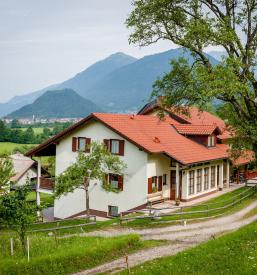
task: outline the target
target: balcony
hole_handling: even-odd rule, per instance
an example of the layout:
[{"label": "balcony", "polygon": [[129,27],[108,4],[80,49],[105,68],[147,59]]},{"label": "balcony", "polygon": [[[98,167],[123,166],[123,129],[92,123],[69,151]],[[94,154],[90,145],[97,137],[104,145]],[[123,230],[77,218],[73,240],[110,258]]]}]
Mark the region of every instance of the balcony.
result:
[{"label": "balcony", "polygon": [[55,179],[54,178],[50,178],[40,177],[39,188],[40,191],[42,192],[46,191],[47,193],[49,192],[53,192],[55,183]]}]

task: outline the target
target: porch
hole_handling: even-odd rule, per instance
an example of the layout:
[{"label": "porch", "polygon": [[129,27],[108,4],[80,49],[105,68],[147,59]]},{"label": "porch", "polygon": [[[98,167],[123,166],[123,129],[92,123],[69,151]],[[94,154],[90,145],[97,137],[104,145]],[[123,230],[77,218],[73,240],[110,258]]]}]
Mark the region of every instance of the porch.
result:
[{"label": "porch", "polygon": [[202,163],[200,163],[184,166],[166,156],[150,156],[148,160],[148,186],[147,203],[152,204],[167,200],[181,202],[188,202],[192,200],[197,200],[203,198],[208,195],[208,198],[219,190],[223,190],[224,186],[228,190],[230,183],[231,164],[229,160],[224,159]]}]

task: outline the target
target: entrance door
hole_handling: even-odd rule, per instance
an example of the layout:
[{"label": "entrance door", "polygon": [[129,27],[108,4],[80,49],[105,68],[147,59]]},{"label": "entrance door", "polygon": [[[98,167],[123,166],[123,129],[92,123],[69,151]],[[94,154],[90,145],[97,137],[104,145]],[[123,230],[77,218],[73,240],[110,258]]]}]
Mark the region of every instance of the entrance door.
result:
[{"label": "entrance door", "polygon": [[171,170],[170,173],[170,198],[171,200],[175,200],[176,188],[176,171]]}]

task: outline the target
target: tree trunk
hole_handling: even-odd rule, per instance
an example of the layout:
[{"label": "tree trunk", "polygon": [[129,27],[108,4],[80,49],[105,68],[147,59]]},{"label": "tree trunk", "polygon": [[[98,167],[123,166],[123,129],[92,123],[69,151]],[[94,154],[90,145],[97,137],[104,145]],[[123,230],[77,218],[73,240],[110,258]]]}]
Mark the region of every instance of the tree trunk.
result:
[{"label": "tree trunk", "polygon": [[20,241],[21,241],[22,249],[24,255],[26,255],[27,248],[26,247],[26,234],[25,229],[22,225],[18,232]]},{"label": "tree trunk", "polygon": [[88,217],[90,214],[89,199],[89,189],[88,191],[89,185],[89,179],[90,178],[86,177],[84,179],[84,184],[86,199],[86,213]]}]

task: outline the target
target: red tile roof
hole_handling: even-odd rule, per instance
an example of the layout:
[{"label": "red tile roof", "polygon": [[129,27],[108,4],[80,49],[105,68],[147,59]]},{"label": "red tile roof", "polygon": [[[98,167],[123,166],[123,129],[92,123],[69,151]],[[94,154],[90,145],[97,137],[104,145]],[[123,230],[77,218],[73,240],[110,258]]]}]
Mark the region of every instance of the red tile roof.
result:
[{"label": "red tile roof", "polygon": [[[84,125],[91,120],[95,120],[100,122],[137,146],[149,153],[162,153],[167,155],[185,165],[219,159],[227,159],[229,146],[225,144],[219,144],[215,147],[209,148],[194,141],[180,134],[173,126],[174,121],[172,119],[168,118],[161,120],[157,117],[152,115],[139,115],[117,114],[94,113],[83,119],[30,151],[25,155],[34,156],[46,155],[48,148],[52,152],[53,147],[64,137],[69,134],[74,130]],[[203,125],[204,131],[208,130]]]},{"label": "red tile roof", "polygon": [[218,133],[221,133],[220,129],[215,125],[204,125],[186,124],[174,124],[174,126],[179,133],[185,135],[209,135],[213,134],[216,129]]},{"label": "red tile roof", "polygon": [[252,161],[255,159],[254,152],[250,150],[249,150],[242,152],[241,156],[233,160],[232,161],[233,165],[238,166],[250,163]]},{"label": "red tile roof", "polygon": [[[208,148],[189,139],[181,135],[168,123],[159,119],[158,117],[150,115],[136,115],[131,118],[131,115],[117,114],[110,114],[94,113],[93,116],[107,126],[111,128],[119,134],[150,153],[164,153],[175,159],[183,164],[188,164],[218,159],[228,158],[227,145],[218,146],[214,148]],[[158,138],[158,142],[156,142],[156,138]]]},{"label": "red tile roof", "polygon": [[[181,122],[184,123],[194,124],[209,125],[215,124],[222,130],[222,132],[225,127],[225,122],[221,119],[220,118],[205,111],[200,111],[198,108],[194,107],[185,107],[184,112],[188,113],[189,114],[185,114],[174,108],[167,108],[163,107],[160,99],[157,99],[145,105],[137,114],[144,115],[151,113],[154,110],[158,109],[162,109],[169,113],[175,120],[177,117],[177,121],[182,120]],[[182,112],[182,107],[180,107],[180,109]]]}]

